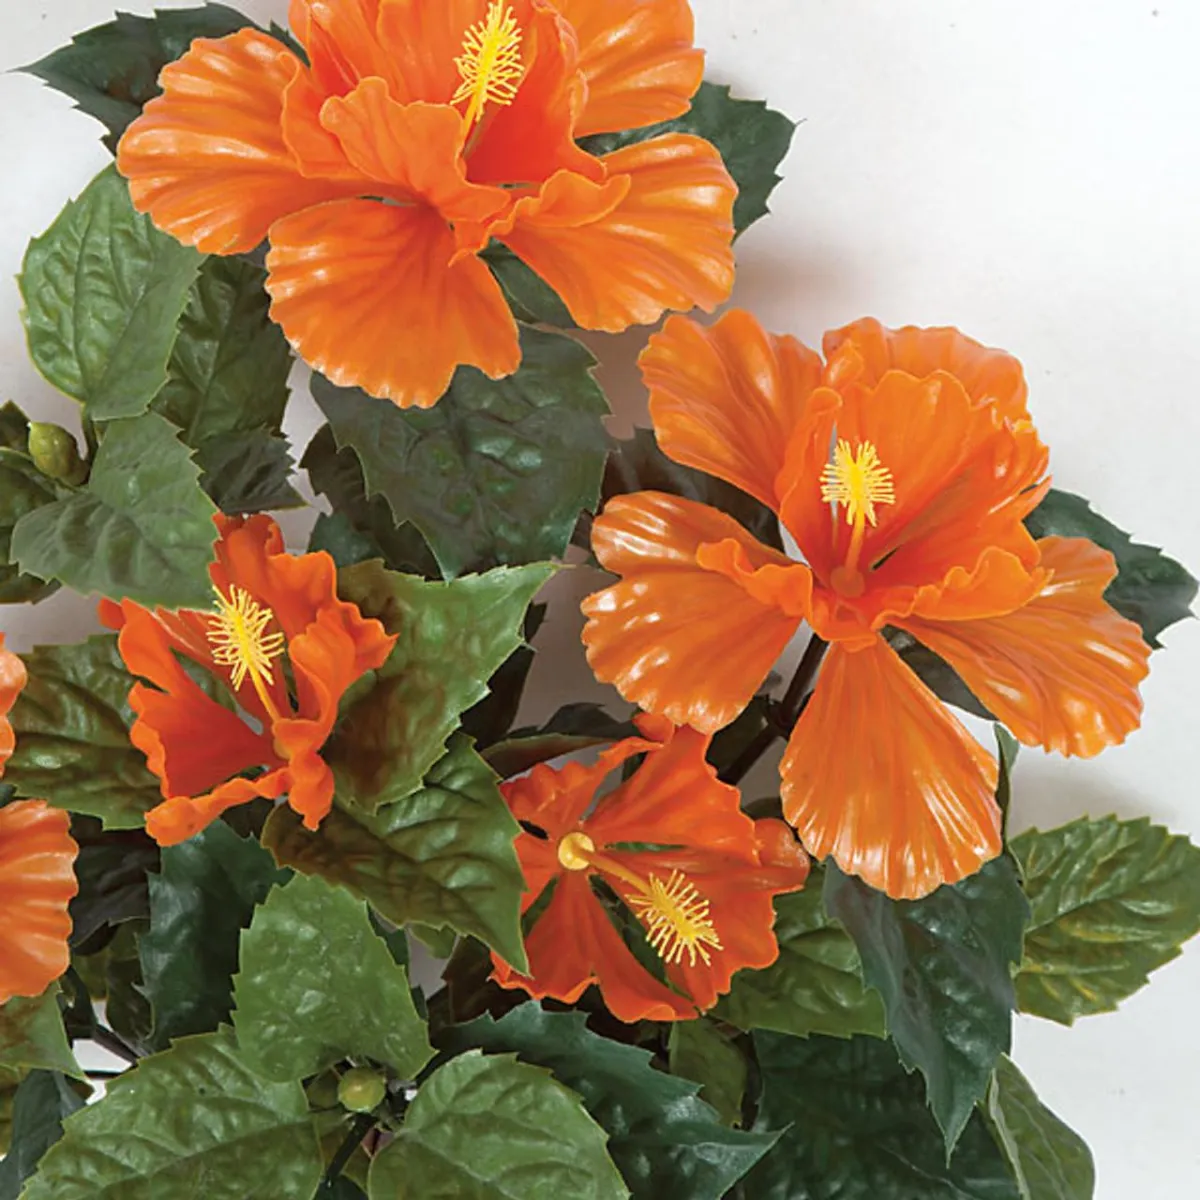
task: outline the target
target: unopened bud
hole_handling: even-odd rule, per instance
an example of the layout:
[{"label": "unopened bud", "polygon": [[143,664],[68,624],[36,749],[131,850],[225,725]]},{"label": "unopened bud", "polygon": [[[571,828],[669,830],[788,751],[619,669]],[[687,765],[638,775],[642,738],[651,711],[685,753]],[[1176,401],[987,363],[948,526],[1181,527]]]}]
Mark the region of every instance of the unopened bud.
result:
[{"label": "unopened bud", "polygon": [[357,1113],[370,1113],[381,1104],[387,1093],[386,1079],[377,1072],[366,1068],[353,1068],[341,1078],[338,1088],[338,1098],[345,1109]]},{"label": "unopened bud", "polygon": [[80,457],[75,439],[66,429],[51,423],[30,422],[28,438],[29,453],[35,465],[45,475],[73,486],[78,486],[86,481],[88,473],[87,467]]}]

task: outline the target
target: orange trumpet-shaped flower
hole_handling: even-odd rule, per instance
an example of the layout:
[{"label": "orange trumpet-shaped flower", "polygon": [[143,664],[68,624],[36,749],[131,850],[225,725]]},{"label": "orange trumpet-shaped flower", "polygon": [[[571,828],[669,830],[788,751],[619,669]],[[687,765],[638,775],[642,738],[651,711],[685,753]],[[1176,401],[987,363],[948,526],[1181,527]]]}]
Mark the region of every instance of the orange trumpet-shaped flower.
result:
[{"label": "orange trumpet-shaped flower", "polygon": [[703,55],[692,47],[693,23],[688,0],[292,0],[289,19],[309,64],[276,39],[251,28],[217,40],[200,39],[160,76],[164,95],[151,101],[122,138],[117,159],[136,207],[172,236],[207,253],[231,254],[271,241],[267,263],[273,316],[301,356],[337,384],[358,387],[403,406],[429,407],[443,394],[457,365],[471,364],[495,379],[516,371],[520,358],[516,325],[497,283],[478,254],[494,238],[508,246],[558,292],[580,326],[613,331],[656,320],[666,309],[715,308],[731,291],[734,186],[717,151],[703,139],[677,134],[659,136],[597,158],[580,149],[576,136],[650,125],[683,114],[702,79]]},{"label": "orange trumpet-shaped flower", "polygon": [[622,580],[585,600],[587,656],[596,674],[647,710],[710,733],[731,721],[747,703],[803,620],[831,646],[810,700],[793,732],[781,768],[784,811],[808,850],[896,897],[918,897],[971,873],[1001,849],[995,762],[900,659],[881,635],[886,626],[904,629],[951,664],[982,703],[1024,743],[1086,757],[1124,739],[1140,721],[1138,685],[1147,673],[1148,650],[1137,626],[1119,616],[1102,598],[1116,571],[1112,556],[1084,539],[1032,538],[1022,522],[1046,494],[1048,456],[1027,415],[1025,382],[1018,362],[948,329],[890,331],[867,319],[825,337],[825,360],[792,338],[769,336],[746,312],[732,311],[710,328],[673,317],[640,358],[658,441],[668,457],[731,482],[771,507],[797,542],[803,563],[761,544],[730,517],[700,503],[652,492],[617,497],[594,524],[593,545],[600,562]]},{"label": "orange trumpet-shaped flower", "polygon": [[[572,1003],[593,983],[598,985],[610,1010],[622,1021],[688,1019],[713,1006],[739,968],[769,966],[777,957],[772,896],[803,887],[810,862],[788,828],[779,820],[753,820],[740,811],[738,789],[719,783],[705,756],[710,737],[645,715],[638,722],[643,737],[623,740],[602,753],[592,767],[572,762],[557,770],[543,765],[502,787],[510,809],[526,830],[516,842],[527,885],[521,911],[545,903],[526,938],[529,972],[524,976],[494,955],[494,977],[501,985]],[[664,981],[638,963],[600,895],[614,898],[660,960]],[[609,793],[599,796],[605,777],[638,753],[646,756],[634,773]]]},{"label": "orange trumpet-shaped flower", "polygon": [[[188,840],[230,807],[261,797],[276,799],[285,794],[308,828],[315,830],[332,805],[334,776],[320,753],[336,722],[341,695],[366,672],[382,666],[395,643],[377,620],[363,618],[355,605],[337,599],[335,563],[327,553],[287,555],[279,527],[267,516],[234,519],[217,516],[220,537],[211,571],[215,607],[210,611],[152,612],[132,601],[101,603],[101,619],[120,630],[119,649],[130,672],[142,679],[131,688],[130,703],[137,715],[130,736],[160,780],[165,801],[147,814],[147,832],[163,846]],[[180,656],[200,666],[221,682],[254,725],[208,695],[180,662]]]}]

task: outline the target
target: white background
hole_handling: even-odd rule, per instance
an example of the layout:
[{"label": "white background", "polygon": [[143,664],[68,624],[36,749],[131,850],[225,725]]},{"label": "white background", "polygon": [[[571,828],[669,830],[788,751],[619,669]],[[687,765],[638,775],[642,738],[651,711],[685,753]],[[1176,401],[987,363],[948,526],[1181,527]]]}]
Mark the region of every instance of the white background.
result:
[{"label": "white background", "polygon": [[[1058,485],[1088,495],[1105,515],[1199,569],[1200,295],[1200,86],[1200,5],[1193,0],[695,0],[699,43],[710,50],[709,76],[802,119],[773,212],[740,242],[737,302],[754,309],[768,326],[816,342],[823,330],[869,313],[891,324],[952,324],[1023,359],[1032,386],[1032,409],[1050,446]],[[1020,1018],[1015,1056],[1047,1101],[1089,1140],[1097,1157],[1100,1200],[1195,1195],[1200,1187],[1200,1143],[1194,1129],[1200,1100],[1200,949],[1194,947],[1116,1014],[1090,1018],[1072,1031]],[[1145,690],[1146,727],[1126,745],[1086,764],[1024,752],[1017,774],[1018,819],[1048,828],[1083,813],[1142,815],[1200,839],[1200,804],[1193,778],[1200,721],[1200,623],[1170,630]],[[0,75],[0,197],[0,400],[12,397],[38,418],[73,421],[75,407],[38,378],[26,356],[15,282],[25,245],[107,160],[96,125],[30,77]],[[30,62],[112,15],[110,0],[3,0],[2,69]],[[564,601],[543,638],[530,715],[539,716],[573,694],[584,679],[571,604]],[[40,606],[0,611],[13,645],[69,640],[89,629],[90,604],[63,595]],[[644,405],[630,366],[642,337],[597,340],[622,435]],[[305,395],[293,403],[288,428],[300,449],[317,422]],[[255,18],[285,20],[286,0],[243,0],[241,7]],[[558,580],[560,595],[584,594],[590,582],[581,570]],[[121,7],[145,13],[151,4],[128,0]]]}]

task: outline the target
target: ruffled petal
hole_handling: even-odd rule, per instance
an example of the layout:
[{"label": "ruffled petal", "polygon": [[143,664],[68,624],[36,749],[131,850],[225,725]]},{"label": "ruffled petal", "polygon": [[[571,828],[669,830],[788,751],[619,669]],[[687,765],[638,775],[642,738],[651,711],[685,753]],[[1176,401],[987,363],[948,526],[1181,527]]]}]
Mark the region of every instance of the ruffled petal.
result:
[{"label": "ruffled petal", "polygon": [[288,787],[287,770],[280,769],[252,779],[236,778],[220,785],[209,793],[197,796],[178,796],[170,798],[150,811],[146,818],[146,831],[161,847],[175,845],[190,839],[230,809],[260,797],[272,800],[278,799]]},{"label": "ruffled petal", "polygon": [[745,707],[798,627],[801,618],[755,600],[738,581],[700,565],[697,554],[706,543],[733,542],[751,567],[793,571],[797,593],[812,582],[807,570],[759,543],[731,518],[705,505],[660,493],[646,492],[614,498],[594,524],[592,545],[603,567],[624,577],[621,582],[587,598],[582,606],[588,621],[582,635],[590,665],[600,681],[614,683],[625,698],[650,711],[710,734],[728,723]]},{"label": "ruffled petal", "polygon": [[458,365],[473,365],[493,379],[513,373],[521,363],[516,323],[497,283],[483,263],[472,256],[451,265],[455,239],[444,219],[428,207],[399,207],[367,200],[347,200],[312,208],[276,223],[271,230],[272,248],[267,260],[273,316],[303,359],[339,386],[356,387],[404,407],[430,407],[444,394]]},{"label": "ruffled petal", "polygon": [[579,67],[587,81],[587,102],[576,128],[577,136],[639,128],[685,114],[703,78],[704,54],[693,47],[694,23],[689,0],[553,0],[574,29],[580,45]]},{"label": "ruffled petal", "polygon": [[733,309],[708,328],[682,316],[672,316],[638,358],[642,376],[650,394],[650,413],[661,450],[675,461],[723,479],[776,509],[775,481],[784,464],[786,450],[823,370],[820,357],[793,338],[769,335],[748,311]]},{"label": "ruffled petal", "polygon": [[628,189],[616,205],[594,217],[583,205],[567,205],[564,192],[574,197],[581,189],[569,176],[554,176],[536,197],[520,199],[509,216],[490,231],[522,259],[560,295],[577,323],[588,329],[620,332],[634,324],[652,324],[668,309],[687,310],[697,306],[709,312],[730,296],[734,274],[732,209],[737,190],[718,152],[707,141],[688,135],[669,134],[620,149],[602,158],[610,180],[629,179]]},{"label": "ruffled petal", "polygon": [[13,729],[7,716],[27,681],[26,668],[19,657],[5,648],[4,634],[0,632],[0,776],[2,776],[7,762],[13,752],[15,741]]},{"label": "ruffled petal", "polygon": [[284,140],[281,126],[284,92],[303,67],[295,55],[274,38],[251,28],[220,39],[197,39],[183,58],[165,67],[160,77],[163,95],[150,101],[122,138],[118,149],[117,168],[129,181],[134,206],[179,241],[206,253],[227,254],[249,251],[262,242],[274,220],[346,193],[347,184],[305,178]]},{"label": "ruffled petal", "polygon": [[1140,725],[1142,706],[1138,686],[1148,673],[1149,650],[1138,626],[1122,617],[1102,599],[1117,570],[1112,555],[1084,539],[1046,538],[1039,542],[1043,566],[1054,573],[1050,581],[1030,603],[1010,614],[980,620],[908,619],[897,623],[951,664],[974,694],[1020,741],[1069,755],[1093,756],[1108,746],[1120,743]]},{"label": "ruffled petal", "polygon": [[[389,0],[290,0],[289,26],[306,51],[315,81],[326,95],[342,95],[352,90],[364,78],[381,77],[394,88],[401,89],[405,82],[379,32],[381,3],[387,4]],[[442,0],[436,7],[453,7],[454,0]]]},{"label": "ruffled petal", "polygon": [[784,816],[796,829],[806,849],[816,858],[831,856],[842,870],[897,899],[914,899],[968,876],[1001,851],[1001,818],[994,798],[997,770],[995,762],[881,639],[870,648],[852,652],[835,645],[830,649],[811,700],[792,735],[781,768]]}]

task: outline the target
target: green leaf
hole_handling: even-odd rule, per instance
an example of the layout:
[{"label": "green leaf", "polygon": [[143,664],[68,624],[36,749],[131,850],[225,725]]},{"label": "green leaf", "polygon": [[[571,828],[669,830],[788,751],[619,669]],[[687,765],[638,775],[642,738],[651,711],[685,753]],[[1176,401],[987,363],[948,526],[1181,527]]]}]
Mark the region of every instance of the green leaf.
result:
[{"label": "green leaf", "polygon": [[970,1116],[954,1154],[947,1160],[942,1136],[924,1104],[919,1081],[906,1073],[890,1042],[861,1036],[848,1041],[818,1037],[801,1039],[770,1033],[754,1034],[763,1088],[757,1128],[786,1129],[775,1148],[743,1185],[746,1200],[1021,1200],[1006,1163],[979,1113]]},{"label": "green leaf", "polygon": [[994,720],[993,715],[974,695],[953,668],[939,656],[919,642],[909,632],[888,626],[884,631],[885,638],[907,666],[943,701],[985,720]]},{"label": "green leaf", "polygon": [[1009,847],[1020,863],[1032,916],[1016,986],[1019,1010],[1069,1025],[1080,1016],[1109,1011],[1148,982],[1149,973],[1178,956],[1182,943],[1200,931],[1200,848],[1145,819],[1121,822],[1112,816],[1094,820],[1085,817],[1052,831],[1029,830],[1012,839]]},{"label": "green leaf", "polygon": [[482,750],[495,744],[510,732],[517,716],[536,655],[531,643],[545,620],[548,605],[535,603],[526,610],[522,632],[523,643],[501,665],[488,681],[489,694],[462,715],[462,729]]},{"label": "green leaf", "polygon": [[111,1082],[105,1098],[68,1118],[63,1139],[47,1153],[22,1200],[234,1200],[252,1197],[311,1198],[321,1179],[323,1162],[305,1095],[299,1083],[275,1084],[256,1076],[242,1060],[231,1031],[223,1031],[182,1040],[170,1050],[141,1061],[136,1070]]},{"label": "green leaf", "polygon": [[201,445],[194,458],[202,473],[201,486],[216,506],[224,513],[238,515],[301,507],[306,503],[290,484],[293,467],[286,438],[261,429],[213,437]]},{"label": "green leaf", "polygon": [[825,912],[820,868],[815,868],[804,890],[776,898],[775,934],[779,944],[779,957],[773,965],[761,970],[742,970],[735,974],[730,992],[720,1000],[713,1014],[743,1029],[768,1029],[800,1036],[823,1034],[846,1038],[860,1033],[883,1038],[887,1032],[881,995],[863,983],[863,966],[854,940]]},{"label": "green leaf", "polygon": [[252,24],[249,19],[233,9],[219,4],[209,4],[196,8],[158,12],[152,18],[118,13],[115,20],[76,35],[69,45],[22,69],[75,100],[78,109],[102,122],[109,131],[104,144],[114,152],[120,136],[149,100],[160,93],[157,79],[163,66],[181,57],[195,37],[218,38]]},{"label": "green leaf", "polygon": [[584,1110],[578,1097],[539,1069],[508,1059],[469,1053],[444,1065],[423,1084],[394,1140],[376,1157],[370,1170],[368,1192],[370,1200],[390,1200],[407,1192],[417,1179],[423,1200],[609,1200],[624,1200],[629,1194],[607,1153],[604,1135]]},{"label": "green leaf", "polygon": [[338,802],[369,812],[403,799],[419,787],[427,771],[441,758],[462,714],[488,694],[488,679],[521,644],[524,617],[532,597],[553,572],[548,565],[496,569],[483,575],[436,583],[387,571],[376,561],[349,568],[339,576],[339,595],[357,604],[364,616],[378,619],[398,640],[391,656],[377,674],[375,686],[353,708],[322,754],[335,772]]},{"label": "green leaf", "polygon": [[67,1041],[58,999],[60,987],[55,982],[40,996],[29,998],[17,997],[0,1006],[0,1068],[58,1071],[76,1078],[84,1077]]},{"label": "green leaf", "polygon": [[144,934],[148,927],[148,920],[140,919],[120,925],[104,954],[106,1000],[105,1013],[109,1026],[133,1048],[143,1054],[153,1053],[153,1014],[145,994],[138,945],[139,936]]},{"label": "green leaf", "polygon": [[581,143],[591,153],[601,155],[623,146],[667,133],[680,132],[700,136],[716,146],[740,190],[734,210],[734,224],[739,233],[769,212],[768,199],[781,178],[776,170],[788,152],[796,126],[784,115],[768,108],[764,102],[733,99],[729,87],[704,82],[694,97],[690,111],[681,117],[650,127],[589,137]]},{"label": "green leaf", "polygon": [[1129,535],[1092,510],[1087,500],[1069,493],[1051,490],[1042,503],[1025,521],[1034,537],[1058,536],[1087,538],[1112,553],[1117,561],[1118,574],[1105,593],[1105,600],[1121,614],[1139,625],[1148,644],[1155,649],[1162,647],[1157,636],[1169,626],[1192,615],[1190,607],[1197,594],[1198,582],[1177,562],[1155,547],[1134,542]]},{"label": "green leaf", "polygon": [[1006,832],[1012,800],[1012,773],[1019,754],[1020,744],[1002,725],[994,724],[994,732],[997,742],[998,778],[996,792],[996,801],[1002,815],[1003,826]]},{"label": "green leaf", "polygon": [[489,1054],[515,1052],[521,1060],[550,1069],[559,1081],[578,1093],[594,1119],[609,1133],[609,1150],[637,1200],[719,1200],[776,1143],[777,1133],[747,1133],[726,1128],[712,1108],[697,1098],[699,1085],[653,1068],[650,1053],[589,1031],[583,1012],[551,1013],[528,1001],[497,1021],[489,1016],[443,1031],[440,1041],[451,1051],[479,1047]]},{"label": "green leaf", "polygon": [[504,293],[517,319],[527,324],[546,324],[565,329],[578,328],[565,304],[547,283],[506,247],[493,241],[480,256],[488,265]]},{"label": "green leaf", "polygon": [[144,755],[131,744],[128,731],[135,717],[127,702],[133,681],[118,652],[116,635],[96,635],[79,644],[37,647],[23,657],[29,678],[10,715],[16,735],[16,749],[6,768],[6,780],[25,798],[47,797],[53,805],[99,818],[107,829],[141,828],[146,811],[163,801],[158,780],[147,768]]},{"label": "green leaf", "polygon": [[736,1127],[742,1123],[742,1107],[748,1079],[748,1064],[743,1052],[710,1020],[702,1017],[696,1020],[675,1022],[670,1026],[668,1053],[671,1073],[702,1085],[699,1097],[715,1109],[725,1124]]},{"label": "green leaf", "polygon": [[42,474],[27,455],[18,449],[0,448],[0,604],[35,602],[53,593],[58,585],[21,572],[11,557],[12,532],[24,515],[56,502],[60,493],[54,482]]},{"label": "green leaf", "polygon": [[1091,1152],[1081,1138],[1040,1102],[1029,1082],[1007,1057],[999,1061],[987,1098],[986,1114],[999,1145],[1007,1157],[1017,1184],[1021,1200],[1092,1200],[1095,1186],[1095,1171]]},{"label": "green leaf", "polygon": [[366,1058],[391,1067],[401,1079],[413,1079],[432,1056],[423,1022],[416,1013],[406,972],[373,929],[364,903],[316,878],[296,877],[286,886],[275,890],[257,911],[241,942],[241,970],[235,981],[235,1028],[247,1063],[266,1078],[282,1081],[315,1075],[345,1058]]},{"label": "green leaf", "polygon": [[883,996],[888,1029],[907,1068],[919,1068],[926,1080],[929,1103],[951,1151],[966,1126],[977,1101],[984,1095],[998,1058],[1011,1047],[1011,1016],[1015,1005],[1011,968],[1021,960],[1022,936],[1029,913],[1013,863],[1000,857],[954,886],[945,885],[921,901],[896,901],[839,871],[831,862],[826,869],[824,899],[829,914],[839,920],[855,941],[862,957],[864,980]]},{"label": "green leaf", "polygon": [[162,873],[149,877],[151,928],[138,939],[146,995],[154,1012],[153,1046],[159,1049],[183,1035],[213,1031],[230,1016],[233,998],[233,976],[237,970],[240,935],[273,885],[287,878],[275,866],[269,854],[253,839],[242,839],[219,820],[188,841],[162,850]]},{"label": "green leaf", "polygon": [[0,448],[13,449],[25,454],[27,450],[29,431],[29,420],[19,406],[10,400],[0,406]]},{"label": "green leaf", "polygon": [[80,1108],[84,1103],[58,1072],[34,1071],[20,1085],[15,1096],[11,1145],[8,1154],[0,1163],[0,1200],[18,1200],[23,1184],[33,1173],[44,1154],[62,1135],[62,1121]]},{"label": "green leaf", "polygon": [[504,564],[519,565],[562,555],[581,512],[596,507],[608,444],[602,418],[609,412],[603,393],[592,377],[595,360],[586,348],[574,340],[527,327],[521,331],[523,362],[516,374],[495,382],[473,368],[459,368],[446,395],[430,410],[404,410],[355,390],[338,389],[319,377],[313,379],[313,395],[332,426],[339,448],[353,447],[362,463],[368,494],[385,497],[398,524],[411,520],[429,542],[445,577]]},{"label": "green leaf", "polygon": [[0,1065],[0,1156],[7,1153],[10,1143],[15,1096],[20,1084],[27,1073],[24,1069],[9,1068]]},{"label": "green leaf", "polygon": [[111,423],[107,428],[85,491],[25,515],[15,527],[11,551],[23,569],[43,578],[56,579],[82,593],[96,592],[114,599],[131,598],[148,607],[208,609],[212,593],[207,571],[216,537],[213,505],[199,486],[199,470],[169,423],[154,413]]},{"label": "green leaf", "polygon": [[520,774],[538,764],[558,757],[637,735],[636,727],[629,721],[617,721],[598,704],[583,702],[562,706],[543,727],[513,730],[507,738],[488,747],[482,754],[500,777],[506,779]]},{"label": "green leaf", "polygon": [[77,200],[70,202],[44,235],[30,242],[19,281],[25,305],[24,317],[31,355],[42,374],[64,393],[87,404],[87,415],[95,421],[141,415],[167,380],[167,366],[176,337],[176,326],[204,258],[199,253],[156,229],[148,217],[134,212],[126,183],[111,166],[99,174]]},{"label": "green leaf", "polygon": [[378,913],[398,926],[415,922],[477,936],[519,969],[526,969],[519,922],[519,904],[525,883],[512,845],[520,830],[498,790],[495,776],[463,737],[455,737],[446,756],[430,772],[421,790],[373,815],[334,808],[315,833],[307,831],[290,808],[276,807],[263,831],[263,841],[280,863],[344,886],[367,900]]},{"label": "green leaf", "polygon": [[84,946],[99,930],[128,921],[147,917],[149,912],[148,874],[160,864],[160,848],[142,832],[133,830],[105,832],[97,819],[77,815],[72,821],[71,832],[80,850],[74,867],[80,890],[70,904],[72,926],[71,942],[73,947]]}]

